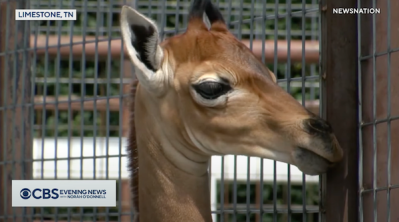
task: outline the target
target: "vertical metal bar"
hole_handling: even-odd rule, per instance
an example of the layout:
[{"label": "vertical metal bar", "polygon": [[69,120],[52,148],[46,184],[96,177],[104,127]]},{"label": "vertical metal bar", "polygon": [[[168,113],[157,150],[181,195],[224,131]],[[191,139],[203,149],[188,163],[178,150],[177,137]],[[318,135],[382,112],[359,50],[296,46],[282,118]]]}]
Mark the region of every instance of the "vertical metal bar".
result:
[{"label": "vertical metal bar", "polygon": [[118,208],[118,222],[122,221],[121,220],[122,212],[122,197],[121,193],[122,191],[121,187],[122,182],[121,175],[122,165],[121,163],[122,147],[123,117],[123,91],[124,65],[124,53],[123,44],[121,40],[120,61],[120,68],[119,89],[119,118],[118,123],[119,121],[118,134],[118,143],[119,141],[118,150],[118,191],[117,196],[118,194],[118,200],[117,204]]},{"label": "vertical metal bar", "polygon": [[[71,168],[70,170],[71,164],[70,156],[71,154],[71,148],[70,150],[71,144],[71,138],[72,134],[71,130],[72,126],[72,113],[71,106],[72,86],[73,65],[73,34],[73,30],[74,26],[72,21],[69,21],[69,48],[70,54],[69,52],[68,67],[68,106],[67,110],[68,114],[67,121],[68,121],[67,146],[69,150],[68,149],[67,160],[67,179],[72,179],[70,178],[70,174]],[[74,4],[74,0],[71,1],[71,6],[69,7],[73,8]],[[67,213],[70,214],[70,208]],[[70,217],[69,215],[68,218]]]},{"label": "vertical metal bar", "polygon": [[[2,134],[1,143],[2,141],[1,147],[7,147],[7,130],[6,125],[7,127],[8,97],[8,84],[9,80],[7,75],[9,67],[9,55],[8,57],[9,49],[9,38],[10,34],[9,29],[11,21],[10,16],[10,4],[6,3],[2,3],[0,6],[1,14],[4,16],[1,16],[2,21],[5,21],[5,29],[3,24],[0,30],[1,34],[5,33],[5,35],[0,35],[0,43],[1,51],[5,50],[4,51],[4,56],[0,61],[3,69],[1,75],[3,83],[2,86],[2,100],[1,105],[3,109],[2,122],[3,123],[1,127]],[[7,221],[9,212],[9,202],[7,192],[8,194],[8,181],[9,175],[8,164],[8,149],[3,149],[3,164],[4,162],[2,180],[3,182],[1,192],[3,199],[3,214],[6,222]],[[3,15],[6,14],[6,16]]]},{"label": "vertical metal bar", "polygon": [[2,87],[0,91],[0,109],[2,116],[0,120],[0,147],[2,147],[0,154],[0,198],[0,214],[3,221],[29,221],[29,208],[12,208],[11,189],[12,180],[21,179],[31,179],[31,162],[25,164],[25,161],[31,158],[31,130],[29,124],[31,111],[29,106],[24,105],[31,102],[31,80],[30,57],[28,49],[30,45],[30,28],[29,21],[15,21],[15,9],[28,7],[29,1],[10,1],[0,3],[0,17],[1,21],[0,30],[0,68],[0,84]]},{"label": "vertical metal bar", "polygon": [[152,0],[148,0],[148,15],[151,19],[152,15],[152,7],[153,3],[152,5]]},{"label": "vertical metal bar", "polygon": [[[233,163],[234,163],[233,182],[233,221],[237,222],[237,155],[234,155],[234,159]],[[227,12],[227,16],[226,21],[227,27],[230,27],[232,12],[232,1],[228,1]],[[224,157],[222,157],[222,161],[224,162]],[[221,172],[224,173],[224,171]]]},{"label": "vertical metal bar", "polygon": [[[318,20],[315,19],[320,16],[313,16],[311,19],[311,40],[319,39],[314,35],[314,31],[317,26],[318,29],[317,24]],[[310,76],[314,76],[316,71],[316,66],[315,64],[311,64],[310,67]],[[315,91],[314,87],[311,87],[310,90],[310,99],[313,100],[314,100],[316,96],[315,95]],[[316,6],[317,4],[316,0],[312,0],[312,7]]]},{"label": "vertical metal bar", "polygon": [[250,198],[250,161],[251,159],[248,155],[247,160],[247,173],[246,190],[246,208],[247,212],[246,213],[246,221],[249,222],[250,222],[251,213]]},{"label": "vertical metal bar", "polygon": [[[104,21],[101,10],[97,10],[96,13],[96,21],[98,25],[96,25],[95,32],[95,39],[94,72],[94,91],[93,100],[94,98],[93,105],[93,121],[94,119],[93,126],[93,180],[96,180],[97,176],[97,134],[98,132],[97,125],[98,115],[97,117],[98,112],[97,108],[98,90],[98,76],[100,71],[99,68],[99,58],[98,47],[99,35],[101,34],[99,28],[101,26],[103,26]],[[97,214],[97,207],[93,207],[93,220],[96,221],[97,219],[95,215]],[[97,8],[101,8],[101,2],[97,0],[97,5],[96,3]]]},{"label": "vertical metal bar", "polygon": [[[358,214],[359,222],[363,222],[363,202],[362,198],[363,184],[363,135],[362,131],[363,113],[363,108],[362,103],[363,105],[362,90],[362,70],[361,61],[362,53],[361,49],[362,43],[361,32],[362,34],[361,25],[361,18],[362,18],[361,14],[357,14],[357,34],[358,32],[357,39],[357,66],[358,70],[357,75],[358,80],[357,81],[358,89],[357,96],[359,101],[358,106],[358,112],[357,112],[359,124],[357,132],[358,134],[358,161],[359,159],[358,168],[358,188],[359,192],[358,199]],[[357,5],[359,9],[361,6],[361,0],[357,0]]]},{"label": "vertical metal bar", "polygon": [[[69,44],[69,51],[70,51],[69,55],[68,76],[68,112],[68,118],[67,116],[68,122],[68,128],[67,145],[68,149],[67,158],[67,179],[71,179],[70,173],[71,171],[71,161],[70,157],[71,155],[71,151],[72,121],[72,115],[71,104],[72,86],[72,82],[71,82],[73,74],[73,39],[74,27],[74,23],[73,21],[69,21],[69,33],[70,37]],[[72,209],[68,206],[67,214],[68,214],[67,218],[68,222],[72,221],[71,220],[71,213]],[[75,2],[75,0],[71,0],[70,5],[71,8],[74,8]]]},{"label": "vertical metal bar", "polygon": [[[166,1],[162,1],[161,8],[161,22],[160,37],[162,41],[165,37],[165,33],[166,19],[167,14],[166,11]],[[176,23],[175,26],[177,25]]]},{"label": "vertical metal bar", "polygon": [[[250,203],[251,205],[251,198],[250,200],[251,194],[250,196],[251,188],[251,182],[250,177],[251,173],[250,168],[251,170],[251,157],[248,156],[247,159],[247,173],[246,196],[247,215],[246,220],[248,222],[250,222],[251,214],[251,208]],[[252,52],[253,48],[253,35],[254,11],[254,7],[255,1],[253,0],[251,0],[251,9],[250,7],[251,20],[249,25],[250,27],[250,35],[249,48]],[[242,13],[244,9],[242,6],[240,12]],[[244,19],[241,16],[240,20]]]},{"label": "vertical metal bar", "polygon": [[[44,70],[44,84],[43,89],[43,105],[47,104],[46,103],[47,95],[47,88],[48,68],[48,54],[49,38],[50,32],[49,34],[50,26],[50,21],[47,21],[46,26],[46,41],[45,45]],[[42,126],[41,124],[42,130],[42,145],[41,150],[42,154],[41,158],[41,178],[43,181],[44,177],[44,155],[45,151],[44,147],[45,147],[46,126],[46,109],[42,109]],[[41,221],[45,220],[44,219],[44,207],[41,207]]]},{"label": "vertical metal bar", "polygon": [[[372,83],[373,91],[372,89],[373,95],[372,103],[373,105],[372,118],[374,123],[373,124],[373,130],[372,128],[373,136],[373,189],[373,204],[374,218],[374,222],[377,222],[378,215],[377,214],[377,159],[377,136],[376,119],[377,121],[376,112],[376,104],[377,100],[376,95],[376,44],[376,18],[374,13],[372,16],[372,72],[372,79],[373,85]],[[372,6],[374,9],[376,4],[375,0],[373,0],[372,2]]]},{"label": "vertical metal bar", "polygon": [[[306,38],[305,34],[306,28],[306,22],[305,24],[306,18],[305,14],[306,16],[305,0],[302,0],[302,9],[301,7],[302,13],[302,20],[301,18],[302,25],[302,55],[301,74],[302,88],[301,86],[302,92],[301,91],[302,97],[302,106],[306,106],[305,102],[306,100],[305,80],[306,76],[305,67],[306,67],[305,46],[305,42]],[[302,221],[306,222],[307,220],[306,199],[306,176],[303,172],[302,175],[302,211],[303,209],[302,217]]]},{"label": "vertical metal bar", "polygon": [[[32,105],[30,109],[30,115],[31,117],[29,121],[31,128],[31,132],[32,138],[35,134],[35,130],[34,127],[35,123],[34,119],[35,115],[35,110],[34,108],[35,104],[34,100],[35,94],[35,87],[36,85],[34,81],[36,77],[37,67],[37,60],[38,62],[37,53],[37,42],[39,31],[39,23],[37,22],[32,22],[35,27],[34,30],[34,40],[33,53],[32,62],[33,60],[32,69],[32,82],[33,80],[31,87],[31,103]],[[36,158],[32,156],[32,163],[36,165],[33,161]],[[32,210],[32,216],[34,213],[33,208]],[[31,179],[37,179],[32,176]],[[30,218],[34,218],[33,216]]]},{"label": "vertical metal bar", "polygon": [[387,53],[388,51],[387,58],[387,113],[387,147],[388,151],[387,160],[387,187],[388,185],[387,194],[387,222],[391,222],[391,196],[390,198],[391,190],[391,155],[392,151],[391,142],[391,51],[391,4],[390,0],[387,0]]},{"label": "vertical metal bar", "polygon": [[344,159],[338,163],[323,176],[323,182],[327,182],[321,184],[323,191],[321,210],[323,222],[349,222],[358,221],[357,207],[358,205],[358,188],[357,184],[358,172],[358,154],[357,150],[358,140],[357,130],[358,124],[358,116],[357,110],[358,106],[357,91],[357,76],[352,74],[357,72],[357,62],[352,58],[356,57],[357,49],[356,44],[357,38],[356,27],[357,23],[355,14],[340,15],[334,14],[332,8],[357,8],[356,4],[357,0],[338,0],[334,1],[322,0],[320,5],[321,15],[321,68],[322,90],[321,95],[323,112],[322,117],[326,119],[331,125],[338,140],[344,152]]},{"label": "vertical metal bar", "polygon": [[[26,144],[30,144],[30,141],[25,141],[25,133],[28,132],[31,136],[30,129],[26,129],[26,126],[24,125],[25,121],[28,122],[32,116],[30,114],[30,109],[24,104],[29,104],[29,101],[25,101],[25,89],[28,93],[28,97],[29,99],[30,88],[23,87],[22,92],[22,97],[21,106],[22,110],[27,109],[28,114],[27,121],[23,114],[20,122],[22,130],[22,134],[23,134],[21,143],[22,153],[25,154],[27,150]],[[23,46],[24,52],[23,50],[22,67],[22,73],[26,73],[26,71],[30,69],[30,63],[28,63],[28,56],[30,45],[30,41],[27,40],[30,38],[30,21],[24,22],[23,35]],[[28,176],[31,174],[31,168],[27,173],[26,166],[31,162],[25,158],[23,154],[20,157],[22,168],[22,172],[21,179],[32,179]],[[22,210],[22,221],[27,221],[31,215],[28,215],[29,211],[32,212],[30,208],[25,208],[25,206]],[[22,80],[22,86],[26,86],[25,79],[24,77]],[[21,5],[20,8],[30,7],[28,5],[26,6]],[[28,85],[30,82],[28,79]]]},{"label": "vertical metal bar", "polygon": [[[11,144],[9,144],[9,146],[11,145],[11,150],[12,150],[11,154],[12,164],[11,163],[12,169],[12,179],[15,179],[20,176],[16,174],[16,166],[15,162],[16,160],[15,133],[16,125],[15,120],[16,116],[17,96],[17,72],[18,66],[17,62],[18,58],[17,53],[18,45],[18,41],[14,40],[12,58],[13,56],[13,64],[12,62],[13,67],[12,82],[14,84],[11,84],[12,90],[12,94],[11,92],[12,97],[11,106],[8,108],[12,110],[11,115],[12,116],[11,121]],[[19,22],[14,23],[14,35],[17,34],[18,36],[18,30]],[[13,216],[12,214],[13,220],[15,222],[16,220],[16,209],[12,208]],[[18,1],[16,4],[18,9],[20,7],[18,3]]]},{"label": "vertical metal bar", "polygon": [[[274,13],[275,17],[274,26],[274,73],[276,76],[276,80],[278,77],[278,54],[277,56],[278,48],[278,30],[279,10],[279,0],[275,0],[275,4]],[[273,222],[277,222],[278,218],[277,207],[277,161],[273,159]]]},{"label": "vertical metal bar", "polygon": [[[55,85],[55,118],[54,147],[55,151],[54,152],[54,179],[57,179],[58,165],[57,157],[58,151],[58,132],[59,112],[58,106],[59,92],[59,84],[60,68],[60,64],[61,60],[60,53],[61,31],[61,25],[62,21],[57,21],[57,35],[58,33],[57,46],[58,50],[57,51],[55,70],[56,80]],[[55,221],[58,221],[58,215],[59,209],[57,206],[55,209]],[[62,4],[63,0],[58,1],[58,4],[59,2],[58,8],[62,8]]]},{"label": "vertical metal bar", "polygon": [[[59,88],[60,70],[61,72],[60,64],[61,60],[60,51],[61,45],[60,47],[61,41],[61,21],[56,21],[57,25],[57,46],[58,50],[57,50],[55,70],[56,79],[55,84],[56,84],[55,89],[55,126],[54,131],[55,129],[54,138],[55,157],[53,158],[57,159],[58,141],[58,132],[59,112],[58,104],[59,96]],[[57,179],[57,171],[58,161],[55,161],[55,164],[54,179]],[[62,4],[63,0],[61,0],[57,3],[59,3],[58,8],[62,8]]]},{"label": "vertical metal bar", "polygon": [[[182,19],[183,17],[182,24],[184,28],[184,30],[187,26],[188,22],[188,13],[182,13]],[[186,0],[183,0],[183,2],[182,7],[183,11],[188,11],[188,9],[183,6],[187,5],[186,2]]]},{"label": "vertical metal bar", "polygon": [[[235,214],[234,217],[234,221],[237,221],[237,199],[237,192],[238,194],[237,185],[237,157],[235,154],[234,159],[234,180],[235,184],[234,191],[235,192],[234,197],[234,210]],[[238,1],[240,5],[239,10],[239,15],[237,28],[238,30],[238,31],[237,37],[240,41],[242,37],[242,28],[243,10],[243,0]]]},{"label": "vertical metal bar", "polygon": [[[41,126],[41,132],[40,135],[42,136],[41,145],[41,153],[40,158],[41,156],[40,165],[40,173],[41,171],[40,179],[44,180],[43,179],[44,161],[44,138],[45,132],[44,134],[45,128],[45,127],[43,123],[43,116],[45,111],[43,108],[42,113],[42,120],[41,125],[38,123],[39,126]],[[44,218],[43,213],[44,215],[44,209],[42,206],[40,209],[40,221],[43,222]],[[46,91],[47,85],[46,78],[44,78],[44,81],[43,90]],[[43,91],[43,101],[40,102],[45,106],[46,100],[45,94]],[[41,33],[40,32],[40,24],[38,24],[37,30],[37,34]],[[46,35],[46,46],[48,43],[48,39]],[[35,60],[35,64],[39,61]],[[35,39],[35,46],[37,43]],[[36,114],[39,115],[39,112]],[[39,0],[39,4],[40,4],[40,0]]]},{"label": "vertical metal bar", "polygon": [[233,221],[236,222],[237,220],[237,213],[238,215],[237,208],[237,175],[237,155],[234,155],[234,170],[233,175],[234,173],[233,182]]},{"label": "vertical metal bar", "polygon": [[[81,86],[80,111],[80,152],[81,156],[80,157],[80,178],[78,179],[82,180],[83,178],[83,167],[84,139],[84,111],[84,99],[86,95],[85,79],[86,77],[86,59],[85,50],[86,42],[87,30],[86,30],[88,22],[88,11],[87,13],[88,6],[87,4],[88,0],[84,0],[83,3],[83,9],[82,14],[83,12],[82,33],[82,39],[81,72],[82,72],[81,79]],[[80,221],[82,222],[84,213],[83,207],[80,207]],[[96,215],[94,215],[94,222],[96,219]]]},{"label": "vertical metal bar", "polygon": [[[287,41],[287,59],[286,70],[287,88],[287,92],[291,94],[291,57],[291,6],[291,0],[287,0],[286,11],[287,15],[286,20],[286,30],[287,37],[286,35]],[[290,222],[292,218],[291,217],[291,165],[287,163],[287,200],[288,222]]]},{"label": "vertical metal bar", "polygon": [[224,188],[225,184],[224,177],[224,173],[225,167],[224,169],[225,159],[223,155],[221,158],[221,173],[220,194],[220,221],[223,222],[224,220],[224,191],[225,193]]},{"label": "vertical metal bar", "polygon": [[[265,62],[265,50],[266,30],[266,8],[267,0],[263,0],[262,3],[262,20],[261,24],[262,30],[262,55],[261,59],[263,64],[267,64]],[[264,183],[263,179],[264,173],[264,160],[262,157],[260,160],[260,206],[259,204],[260,212],[260,221],[262,222],[263,220],[264,211],[263,206],[264,198]]]},{"label": "vertical metal bar", "polygon": [[[112,61],[111,60],[111,50],[108,50],[107,55],[107,71],[106,73],[107,77],[106,96],[107,98],[106,109],[106,153],[105,170],[106,174],[105,179],[108,180],[109,178],[109,147],[110,125],[110,101],[109,101],[111,94],[111,89],[110,82]],[[112,8],[114,4],[113,0],[110,0],[108,13],[107,20],[107,24],[108,44],[108,48],[111,48],[112,23]],[[109,220],[109,207],[106,207],[106,222],[110,221]]]},{"label": "vertical metal bar", "polygon": [[175,19],[175,34],[178,34],[179,32],[180,25],[179,22],[180,22],[179,18],[180,4],[180,0],[176,0],[176,4]]},{"label": "vertical metal bar", "polygon": [[[225,216],[224,212],[224,208],[225,202],[224,203],[225,197],[224,198],[225,189],[224,191],[225,183],[224,177],[225,171],[225,167],[224,169],[225,161],[225,156],[221,156],[221,175],[220,192],[220,221],[223,222],[224,222]],[[217,216],[216,217],[217,219]]]}]

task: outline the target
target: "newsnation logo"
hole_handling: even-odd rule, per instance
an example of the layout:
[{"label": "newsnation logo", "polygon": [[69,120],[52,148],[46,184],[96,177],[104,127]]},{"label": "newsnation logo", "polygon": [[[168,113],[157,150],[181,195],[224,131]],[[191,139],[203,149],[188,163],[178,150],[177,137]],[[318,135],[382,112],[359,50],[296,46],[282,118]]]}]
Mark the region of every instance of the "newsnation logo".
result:
[{"label": "newsnation logo", "polygon": [[31,207],[35,206],[46,207],[55,207],[59,206],[76,207],[82,206],[91,207],[112,207],[116,206],[116,180],[12,180],[12,207]]}]

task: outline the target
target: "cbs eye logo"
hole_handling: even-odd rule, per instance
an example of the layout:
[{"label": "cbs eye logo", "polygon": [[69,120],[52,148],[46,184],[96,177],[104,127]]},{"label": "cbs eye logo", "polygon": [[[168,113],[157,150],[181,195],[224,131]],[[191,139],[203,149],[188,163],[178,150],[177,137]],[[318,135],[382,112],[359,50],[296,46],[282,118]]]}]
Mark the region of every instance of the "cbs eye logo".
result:
[{"label": "cbs eye logo", "polygon": [[31,195],[31,191],[27,188],[25,188],[20,191],[20,195],[22,199],[29,199]]}]

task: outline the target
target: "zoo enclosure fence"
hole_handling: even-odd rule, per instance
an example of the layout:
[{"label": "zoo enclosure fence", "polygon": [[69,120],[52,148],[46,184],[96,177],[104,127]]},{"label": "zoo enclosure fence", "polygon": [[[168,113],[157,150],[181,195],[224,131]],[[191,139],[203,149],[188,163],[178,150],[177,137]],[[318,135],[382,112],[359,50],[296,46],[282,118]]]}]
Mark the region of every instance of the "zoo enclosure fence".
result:
[{"label": "zoo enclosure fence", "polygon": [[[3,219],[62,220],[91,220],[130,221],[132,217],[126,178],[125,139],[128,121],[127,104],[132,68],[124,53],[118,29],[118,15],[123,2],[109,1],[31,1],[31,8],[77,8],[81,13],[77,22],[31,22],[29,27],[24,26],[21,31],[25,45],[5,49],[2,59],[12,65],[18,56],[9,59],[4,55],[19,53],[25,57],[18,60],[26,70],[20,70],[11,65],[9,75],[3,77],[5,86],[20,74],[30,71],[31,77],[18,84],[33,86],[30,90],[18,91],[6,86],[2,95],[25,95],[24,100],[4,100],[10,104],[2,106],[4,114],[13,115],[13,110],[26,111],[24,118],[4,118],[3,129],[13,128],[2,132],[3,138],[12,138],[1,142],[12,151],[10,155],[3,151],[1,159],[2,177],[45,179],[92,179],[115,178],[119,180],[118,208],[58,208],[10,209],[10,197],[6,195],[10,180],[3,180],[1,194],[4,205]],[[279,76],[279,84],[296,92],[297,99],[307,101],[305,105],[318,114],[318,81],[316,64],[318,60],[317,9],[314,1],[292,4],[275,4],[258,1],[254,4],[220,2],[221,9],[230,20],[232,30],[261,60],[277,64],[273,71]],[[277,221],[305,219],[313,222],[318,216],[318,195],[317,184],[318,178],[306,178],[295,168],[277,162],[230,156],[222,158],[213,157],[211,168],[212,204],[215,221],[235,221],[267,219],[273,217]],[[178,1],[179,7],[169,8],[176,2],[148,1],[138,1],[136,7],[156,20],[165,36],[182,31],[186,24],[189,1]],[[13,8],[25,8],[14,1],[3,2],[2,9],[12,18]],[[12,134],[20,129],[28,132],[21,145],[14,142],[18,139]],[[270,18],[266,20],[270,31],[262,27],[262,7],[266,8]],[[263,202],[259,197],[265,195],[282,201],[282,205]],[[287,18],[287,10],[296,10],[294,29]],[[311,204],[304,201],[303,205],[307,212],[301,216],[302,200],[297,200],[304,195],[311,199]],[[12,21],[5,16],[4,20],[8,25],[4,33],[19,22]],[[308,98],[301,99],[303,86],[307,86]],[[266,210],[261,214],[256,212],[262,204]],[[165,24],[164,17],[169,19],[175,16],[169,24]],[[308,27],[301,28],[303,16]],[[292,189],[297,192],[296,198],[291,198]],[[251,16],[259,20],[251,25]],[[286,38],[294,35],[288,46]],[[22,126],[11,119],[24,121]],[[299,11],[306,6],[306,14]],[[292,66],[296,69],[290,78]],[[27,61],[32,54],[30,66]],[[288,25],[288,31],[283,29]],[[273,36],[278,36],[275,42]],[[309,193],[306,188],[312,188]]]}]

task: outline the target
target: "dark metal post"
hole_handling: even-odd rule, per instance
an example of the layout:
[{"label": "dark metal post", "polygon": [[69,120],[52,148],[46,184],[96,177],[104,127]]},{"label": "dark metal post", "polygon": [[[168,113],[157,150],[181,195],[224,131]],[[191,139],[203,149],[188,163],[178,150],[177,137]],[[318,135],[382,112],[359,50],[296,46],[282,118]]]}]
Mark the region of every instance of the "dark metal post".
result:
[{"label": "dark metal post", "polygon": [[333,8],[356,8],[356,0],[322,0],[320,5],[321,15],[321,64],[322,86],[322,101],[323,111],[322,116],[330,122],[344,151],[344,159],[333,169],[323,176],[322,181],[322,202],[321,206],[323,222],[358,222],[358,216],[358,134],[358,114],[357,109],[358,105],[357,88],[357,14],[333,14]]},{"label": "dark metal post", "polygon": [[31,214],[31,208],[12,208],[11,203],[11,188],[12,180],[19,179],[30,179],[32,175],[32,140],[30,127],[31,113],[31,78],[29,49],[30,25],[30,21],[15,21],[15,9],[24,9],[29,8],[29,0],[10,0],[5,2],[0,2],[0,221],[28,221]]}]

